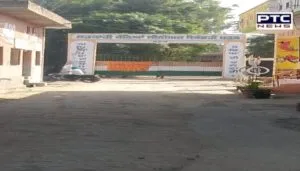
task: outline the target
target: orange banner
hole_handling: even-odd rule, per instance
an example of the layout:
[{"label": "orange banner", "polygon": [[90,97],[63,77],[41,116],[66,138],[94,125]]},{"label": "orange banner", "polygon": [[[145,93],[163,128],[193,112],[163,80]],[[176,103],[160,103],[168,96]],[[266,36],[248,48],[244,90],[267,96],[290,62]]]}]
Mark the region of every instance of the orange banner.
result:
[{"label": "orange banner", "polygon": [[276,58],[276,69],[279,70],[295,70],[299,69],[299,37],[280,37],[282,38],[278,38],[276,42],[277,53]]},{"label": "orange banner", "polygon": [[135,71],[133,72],[142,71],[148,71],[153,62],[141,62],[123,61],[112,61],[108,62],[108,71]]},{"label": "orange banner", "polygon": [[299,48],[300,44],[299,39],[300,38],[295,36],[293,37],[281,37],[277,38],[276,45],[276,51],[277,49],[276,58],[276,66],[275,64],[276,70],[276,77],[279,79],[299,79],[300,75],[299,74],[300,65]]}]

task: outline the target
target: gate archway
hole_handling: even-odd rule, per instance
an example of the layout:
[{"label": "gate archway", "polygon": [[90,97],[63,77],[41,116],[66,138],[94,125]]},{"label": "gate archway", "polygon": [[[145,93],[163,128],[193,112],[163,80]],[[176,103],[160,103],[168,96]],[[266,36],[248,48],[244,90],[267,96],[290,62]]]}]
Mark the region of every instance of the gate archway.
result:
[{"label": "gate archway", "polygon": [[[91,75],[95,73],[104,74],[120,74],[126,72],[127,74],[142,75],[157,75],[163,73],[166,75],[177,75],[194,76],[198,75],[207,76],[222,76],[226,78],[232,79],[236,78],[238,72],[238,68],[245,66],[245,59],[244,52],[245,50],[246,36],[242,34],[220,35],[219,34],[203,35],[175,34],[120,34],[98,33],[93,34],[83,33],[73,33],[68,35],[68,62],[77,67],[83,70],[84,74]],[[214,44],[223,45],[223,61],[221,64],[202,62],[183,62],[161,61],[100,61],[96,61],[97,43],[133,44]]]}]

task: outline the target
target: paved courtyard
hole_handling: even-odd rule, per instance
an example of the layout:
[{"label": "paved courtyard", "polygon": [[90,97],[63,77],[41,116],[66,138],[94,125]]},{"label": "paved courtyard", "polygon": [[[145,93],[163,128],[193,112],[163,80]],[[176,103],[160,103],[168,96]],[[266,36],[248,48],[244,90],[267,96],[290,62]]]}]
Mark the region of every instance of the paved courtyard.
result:
[{"label": "paved courtyard", "polygon": [[245,99],[235,93],[234,83],[227,81],[221,81],[212,79],[194,80],[189,79],[183,80],[172,79],[158,80],[141,79],[137,80],[128,80],[111,79],[92,84],[76,83],[56,83],[44,88],[37,88],[0,95],[0,165],[2,171],[155,171],[291,171],[300,171],[300,113],[295,111],[295,105],[300,99],[281,99],[259,100]]}]

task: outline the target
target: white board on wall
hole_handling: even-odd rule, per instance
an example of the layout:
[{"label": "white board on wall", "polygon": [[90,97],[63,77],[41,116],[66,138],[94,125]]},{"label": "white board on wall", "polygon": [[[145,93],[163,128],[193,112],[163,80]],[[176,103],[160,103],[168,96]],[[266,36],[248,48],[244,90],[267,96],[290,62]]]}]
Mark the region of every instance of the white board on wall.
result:
[{"label": "white board on wall", "polygon": [[94,74],[95,62],[95,53],[96,43],[89,41],[74,41],[72,42],[71,42],[69,50],[69,59],[72,63],[72,66],[75,67],[79,68],[87,75],[92,75]]},{"label": "white board on wall", "polygon": [[223,66],[224,64],[223,77],[226,78],[230,79],[234,79],[237,77],[239,68],[244,67],[245,60],[244,51],[245,50],[244,45],[242,42],[230,42],[225,44],[224,51]]}]

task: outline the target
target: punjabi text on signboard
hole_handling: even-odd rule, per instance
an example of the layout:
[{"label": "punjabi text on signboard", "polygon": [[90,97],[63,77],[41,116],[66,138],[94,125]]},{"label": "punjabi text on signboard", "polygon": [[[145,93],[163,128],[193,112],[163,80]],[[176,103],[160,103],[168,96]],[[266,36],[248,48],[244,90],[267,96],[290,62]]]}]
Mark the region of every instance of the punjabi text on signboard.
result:
[{"label": "punjabi text on signboard", "polygon": [[163,42],[167,43],[184,42],[190,43],[188,42],[207,41],[211,41],[222,42],[228,40],[230,41],[235,40],[243,40],[243,36],[239,35],[191,35],[171,34],[74,34],[73,38],[78,39],[95,39],[102,42],[102,43],[114,41],[134,42],[157,43]]},{"label": "punjabi text on signboard", "polygon": [[238,74],[240,66],[241,65],[242,65],[241,59],[242,60],[244,56],[243,51],[243,47],[241,43],[235,43],[231,42],[233,43],[228,43],[226,46],[226,50],[224,56],[225,56],[224,61],[225,59],[224,77],[229,78],[236,78]]},{"label": "punjabi text on signboard", "polygon": [[238,63],[239,55],[238,57],[239,53],[239,47],[236,45],[232,45],[229,49],[229,54],[228,52],[229,56],[228,54],[229,60],[228,59],[229,63],[229,74],[233,76],[236,75],[237,71],[238,73]]},{"label": "punjabi text on signboard", "polygon": [[74,54],[73,55],[73,65],[79,68],[85,73],[86,73],[86,68],[87,52],[86,54],[87,50],[87,44],[85,42],[81,42],[76,45],[76,50]]},{"label": "punjabi text on signboard", "polygon": [[95,53],[94,51],[96,43],[85,41],[76,41],[71,43],[71,56],[72,66],[81,69],[85,74],[90,75],[88,74],[93,74],[94,58]]}]

